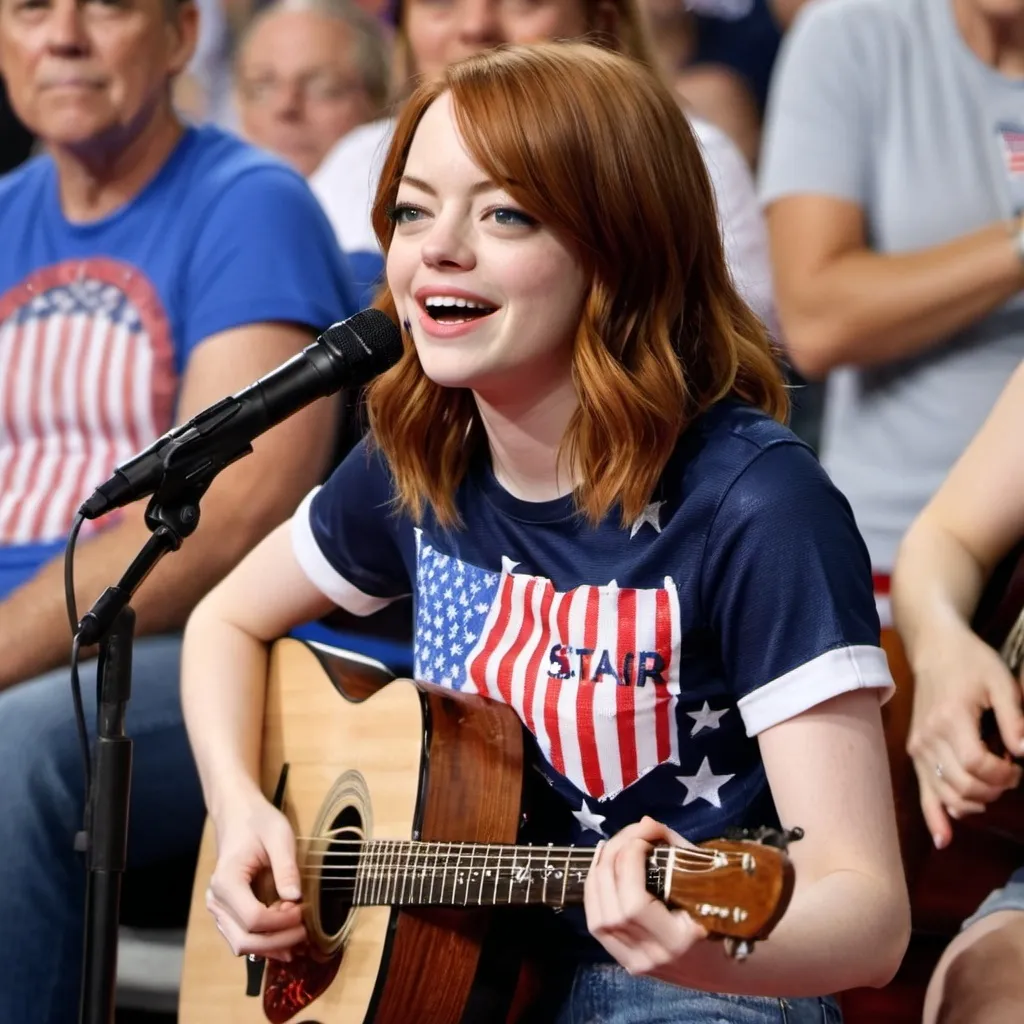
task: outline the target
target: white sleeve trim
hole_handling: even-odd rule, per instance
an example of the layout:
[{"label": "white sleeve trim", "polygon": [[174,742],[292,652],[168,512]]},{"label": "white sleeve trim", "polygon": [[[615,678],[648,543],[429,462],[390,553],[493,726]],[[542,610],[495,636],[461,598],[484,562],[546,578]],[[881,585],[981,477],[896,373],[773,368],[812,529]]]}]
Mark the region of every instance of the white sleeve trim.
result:
[{"label": "white sleeve trim", "polygon": [[858,689],[880,689],[880,704],[890,699],[895,689],[885,652],[879,647],[867,645],[854,645],[830,650],[823,654],[760,687],[739,700],[737,705],[749,736],[753,736],[773,726],[796,716],[838,695]]},{"label": "white sleeve trim", "polygon": [[367,616],[392,603],[395,598],[381,598],[364,593],[339,574],[324,555],[312,531],[310,523],[310,505],[320,487],[315,487],[303,500],[292,517],[290,530],[293,550],[298,563],[309,580],[325,595],[346,611],[354,615]]}]

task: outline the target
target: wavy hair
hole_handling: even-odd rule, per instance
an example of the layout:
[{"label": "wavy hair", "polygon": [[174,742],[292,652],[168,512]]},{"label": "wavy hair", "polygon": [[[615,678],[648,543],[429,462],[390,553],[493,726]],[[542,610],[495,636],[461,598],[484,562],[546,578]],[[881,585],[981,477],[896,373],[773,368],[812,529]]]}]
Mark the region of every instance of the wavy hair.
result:
[{"label": "wavy hair", "polygon": [[[594,524],[619,505],[623,522],[634,521],[649,500],[680,435],[694,419],[718,400],[733,395],[784,421],[790,404],[782,373],[764,325],[738,295],[725,262],[713,191],[698,143],[675,99],[652,72],[630,59],[584,42],[493,49],[450,66],[442,79],[421,85],[405,105],[384,165],[372,213],[374,229],[386,254],[394,231],[388,212],[393,206],[411,142],[424,111],[446,90],[451,94],[456,121],[470,155],[488,177],[567,243],[581,261],[589,285],[573,344],[572,370],[579,403],[563,442],[563,451],[580,484],[575,493],[576,507]],[[368,388],[367,404],[372,434],[392,467],[399,505],[418,521],[429,504],[440,524],[457,525],[455,494],[474,454],[487,440],[470,390],[441,387],[426,377],[407,332],[403,359]],[[385,286],[375,304],[398,321],[393,296]]]}]

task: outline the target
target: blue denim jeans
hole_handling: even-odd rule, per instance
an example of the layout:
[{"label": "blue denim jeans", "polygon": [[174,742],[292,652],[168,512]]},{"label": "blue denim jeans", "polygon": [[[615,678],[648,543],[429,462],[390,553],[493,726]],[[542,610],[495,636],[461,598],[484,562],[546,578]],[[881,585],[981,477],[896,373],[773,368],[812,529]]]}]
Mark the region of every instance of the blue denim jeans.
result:
[{"label": "blue denim jeans", "polygon": [[755,996],[722,995],[678,987],[649,978],[632,976],[619,966],[611,964],[588,964],[577,969],[569,995],[556,1018],[556,1024],[841,1024],[842,1018],[838,1005],[832,998],[781,999]]},{"label": "blue denim jeans", "polygon": [[988,915],[1001,911],[1010,910],[1024,912],[1024,868],[1020,868],[1013,873],[1005,885],[989,894],[973,915],[967,918],[960,927],[964,930]]},{"label": "blue denim jeans", "polygon": [[[74,1024],[78,1019],[84,917],[85,857],[73,851],[73,840],[82,823],[84,804],[82,770],[67,668],[0,692],[0,961],[5,972],[0,987],[0,1022],[12,1024]],[[183,724],[179,698],[180,636],[137,639],[134,648],[131,697],[125,731],[134,742],[129,838],[129,865],[164,860],[197,848],[204,819],[203,799]],[[82,662],[80,675],[89,731],[95,728],[95,662]]]}]

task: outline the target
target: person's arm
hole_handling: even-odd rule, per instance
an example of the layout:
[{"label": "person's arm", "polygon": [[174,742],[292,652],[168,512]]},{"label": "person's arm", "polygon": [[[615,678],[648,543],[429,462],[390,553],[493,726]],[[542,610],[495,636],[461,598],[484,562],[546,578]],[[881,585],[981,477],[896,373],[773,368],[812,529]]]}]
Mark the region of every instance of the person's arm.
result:
[{"label": "person's arm", "polygon": [[915,676],[914,708],[908,744],[918,775],[922,809],[937,846],[945,846],[953,835],[948,817],[980,812],[1006,789],[1020,783],[1021,769],[995,756],[981,740],[978,727],[982,711],[992,707],[1006,749],[1024,754],[1024,715],[1021,710],[1021,688],[994,651],[971,631],[970,623],[983,588],[996,565],[1024,536],[1024,450],[1019,441],[1024,428],[1024,363],[1010,381],[978,434],[904,537],[895,564],[892,595],[894,619]]},{"label": "person's arm", "polygon": [[[408,592],[410,582],[386,511],[391,499],[391,479],[381,458],[369,455],[364,441],[353,450],[324,485],[304,500],[288,523],[277,528],[198,604],[186,627],[182,659],[182,697],[186,725],[218,843],[218,862],[209,885],[207,905],[234,952],[286,957],[303,936],[300,911],[293,903],[302,894],[293,834],[287,819],[273,807],[259,788],[259,766],[269,644],[299,623],[323,616],[334,604],[357,616],[369,614]],[[262,870],[269,870],[283,902],[265,907],[253,894],[252,883]]]},{"label": "person's arm", "polygon": [[[180,629],[198,599],[240,559],[248,549],[291,513],[306,492],[324,476],[332,449],[336,404],[333,399],[316,402],[254,441],[253,453],[221,473],[202,500],[200,525],[179,551],[168,554],[139,589],[131,602],[137,614],[136,633],[142,635]],[[179,404],[181,421],[247,385],[287,360],[313,339],[310,330],[287,324],[254,324],[212,336],[195,349],[185,372]],[[63,555],[0,603],[0,690],[67,662],[71,637],[64,603]],[[118,522],[77,545],[75,562],[76,601],[82,616],[105,588],[115,584],[151,534],[142,518],[147,503],[143,501],[127,508]]]},{"label": "person's arm", "polygon": [[334,604],[305,574],[294,556],[290,522],[278,526],[239,565],[198,604],[186,627],[182,656],[182,697],[185,720],[208,809],[215,822],[263,798],[259,786],[259,765],[269,644],[299,624],[324,616]]},{"label": "person's arm", "polygon": [[[901,865],[878,698],[876,692],[858,691],[844,694],[763,732],[758,739],[768,779],[783,826],[805,828],[805,838],[789,846],[797,881],[789,908],[770,936],[742,963],[724,957],[721,944],[702,942],[693,922],[683,912],[671,913],[642,888],[644,860],[652,842],[670,841],[672,835],[651,823],[630,827],[612,838],[599,856],[587,909],[603,908],[597,935],[628,969],[680,985],[709,991],[784,997],[816,996],[861,986],[882,987],[890,981],[902,960],[910,935],[909,903]],[[629,922],[644,929],[644,942],[614,939]]]},{"label": "person's arm", "polygon": [[1024,286],[1024,265],[1017,251],[1017,223],[998,222],[939,246],[901,254],[877,254],[866,245],[863,209],[854,202],[825,195],[802,194],[783,197],[770,205],[767,214],[779,317],[788,352],[796,368],[808,378],[820,378],[839,365],[868,366],[905,359],[936,345],[1006,302]]},{"label": "person's arm", "polygon": [[[874,165],[881,141],[877,136],[889,100],[885,36],[893,32],[884,9],[825,3],[808,6],[783,43],[770,90],[758,187],[766,212],[778,312],[785,346],[795,367],[807,378],[820,378],[841,365],[872,366],[907,358],[936,345],[1005,302],[1024,285],[1024,269],[1015,242],[1016,223],[1000,220],[949,241],[898,254],[880,254],[869,247],[869,225],[875,192]],[[936,237],[941,238],[944,210],[935,209]]]}]

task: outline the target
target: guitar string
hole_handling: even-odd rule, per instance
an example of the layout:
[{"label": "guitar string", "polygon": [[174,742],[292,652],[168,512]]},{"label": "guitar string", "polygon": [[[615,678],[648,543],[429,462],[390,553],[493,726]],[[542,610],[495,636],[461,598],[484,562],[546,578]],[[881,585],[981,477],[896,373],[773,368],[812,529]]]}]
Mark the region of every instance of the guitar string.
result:
[{"label": "guitar string", "polygon": [[[593,858],[593,848],[574,846],[521,846],[441,840],[373,839],[343,839],[321,834],[321,836],[296,836],[296,841],[321,844],[331,847],[345,846],[352,847],[367,847],[371,850],[382,850],[390,844],[400,844],[400,849],[387,849],[389,855],[408,851],[418,855],[427,852],[436,853],[440,847],[449,847],[451,852],[456,852],[473,857],[498,855],[512,857],[556,856],[577,855]],[[667,856],[670,850],[674,851],[677,859],[683,858],[698,861],[711,862],[749,856],[747,852],[721,850],[717,851],[662,846],[654,848],[654,852]]]}]

